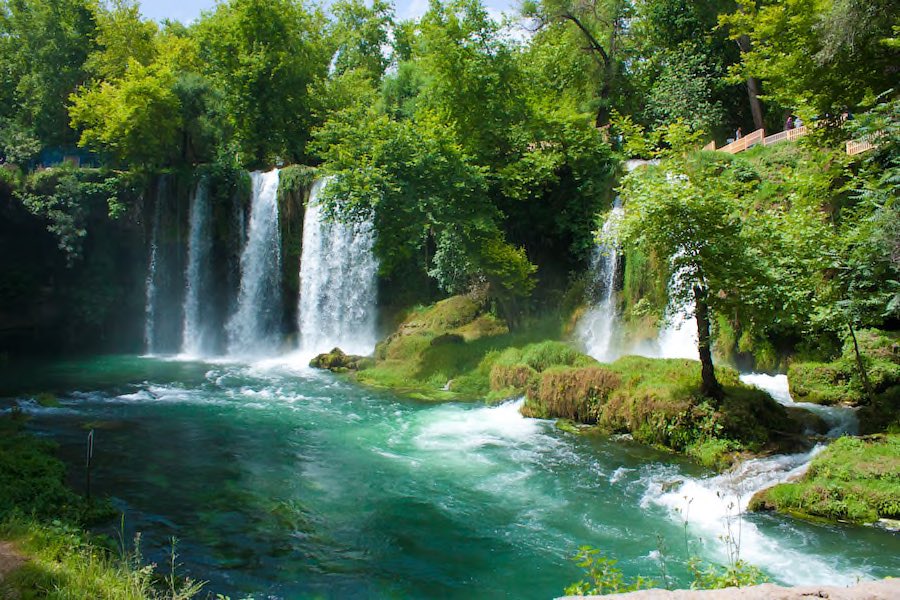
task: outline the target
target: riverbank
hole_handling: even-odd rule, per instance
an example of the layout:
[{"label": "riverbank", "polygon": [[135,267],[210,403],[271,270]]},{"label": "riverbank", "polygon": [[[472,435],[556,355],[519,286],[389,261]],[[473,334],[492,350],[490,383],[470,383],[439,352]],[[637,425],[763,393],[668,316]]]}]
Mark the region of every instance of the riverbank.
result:
[{"label": "riverbank", "polygon": [[[23,431],[24,416],[0,414],[0,597],[13,600],[87,598],[114,598],[118,600],[153,600],[164,597],[169,600],[186,600],[198,593],[203,584],[176,577],[173,570],[171,581],[162,581],[154,566],[142,562],[139,537],[133,541],[121,540],[117,549],[110,539],[89,533],[87,527],[111,520],[115,514],[107,503],[88,500],[75,493],[65,482],[65,465],[54,455],[55,445]],[[161,590],[165,586],[171,593],[163,597]]]},{"label": "riverbank", "polygon": [[757,493],[751,501],[749,509],[755,511],[775,511],[802,518],[869,524],[881,522],[887,524],[900,518],[900,434],[885,434],[858,438],[846,436],[835,441],[812,461],[807,471],[799,480],[780,484]]}]

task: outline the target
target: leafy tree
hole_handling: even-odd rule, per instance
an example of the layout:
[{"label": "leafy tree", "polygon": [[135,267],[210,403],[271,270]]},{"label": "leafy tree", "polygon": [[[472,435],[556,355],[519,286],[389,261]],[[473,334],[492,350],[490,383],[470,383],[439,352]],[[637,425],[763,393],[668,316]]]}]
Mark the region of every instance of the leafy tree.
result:
[{"label": "leafy tree", "polygon": [[341,0],[331,6],[336,21],[333,34],[338,47],[333,61],[335,74],[340,75],[351,69],[361,69],[374,81],[380,81],[389,63],[384,51],[389,42],[389,33],[393,24],[393,9],[390,4],[381,0],[374,0],[371,7],[360,0]]},{"label": "leafy tree", "polygon": [[96,80],[112,80],[124,76],[129,63],[133,60],[144,66],[148,66],[156,56],[157,50],[155,45],[157,30],[156,24],[152,21],[142,19],[138,3],[134,0],[110,0],[97,6],[96,15],[97,30],[95,40],[98,48],[89,55],[84,67]]},{"label": "leafy tree", "polygon": [[146,65],[131,57],[121,77],[97,82],[72,95],[70,113],[73,125],[82,131],[79,144],[109,153],[126,164],[156,166],[164,164],[172,158],[181,140],[183,127],[181,99],[176,91],[179,72],[191,63],[197,51],[190,40],[171,36],[161,36],[157,41],[154,58]]},{"label": "leafy tree", "polygon": [[525,118],[525,108],[519,75],[511,46],[498,34],[498,27],[478,0],[455,0],[446,4],[434,1],[419,23],[420,33],[414,53],[424,74],[423,101],[433,113],[456,130],[459,140],[468,152],[484,162],[497,162],[509,149],[509,132],[511,127]]},{"label": "leafy tree", "polygon": [[0,0],[0,117],[5,117],[21,131],[45,145],[73,143],[76,135],[68,126],[66,99],[86,78],[84,63],[94,48],[95,17],[90,0]]},{"label": "leafy tree", "polygon": [[553,24],[568,24],[582,41],[582,46],[594,63],[598,81],[596,119],[595,123],[599,128],[608,124],[623,70],[623,40],[626,30],[626,23],[631,14],[631,3],[626,0],[537,0],[526,0],[522,6],[522,13],[535,21],[537,28],[543,28]]},{"label": "leafy tree", "polygon": [[310,84],[326,75],[330,54],[324,38],[325,22],[321,12],[308,10],[299,0],[231,0],[217,5],[214,12],[205,14],[195,28],[204,72],[221,92],[222,110],[242,164],[270,163],[277,155],[287,160],[302,161],[306,156],[306,144],[313,126]]},{"label": "leafy tree", "polygon": [[744,52],[742,64],[733,70],[736,77],[755,76],[767,82],[767,97],[812,116],[873,102],[875,97],[894,83],[897,52],[883,41],[890,37],[900,15],[897,4],[889,0],[865,1],[861,0],[738,0],[738,10],[722,18],[723,24],[729,26],[734,37],[746,36],[752,46]]},{"label": "leafy tree", "polygon": [[711,352],[711,311],[725,311],[737,304],[749,303],[758,288],[765,287],[748,256],[738,198],[745,185],[733,169],[727,168],[730,157],[704,154],[689,156],[674,153],[659,166],[644,167],[625,177],[621,193],[626,209],[620,232],[623,243],[638,248],[646,254],[655,254],[670,266],[670,300],[684,306],[693,303],[698,329],[698,347],[702,369],[701,393],[716,400],[721,400],[723,391],[715,376]]}]

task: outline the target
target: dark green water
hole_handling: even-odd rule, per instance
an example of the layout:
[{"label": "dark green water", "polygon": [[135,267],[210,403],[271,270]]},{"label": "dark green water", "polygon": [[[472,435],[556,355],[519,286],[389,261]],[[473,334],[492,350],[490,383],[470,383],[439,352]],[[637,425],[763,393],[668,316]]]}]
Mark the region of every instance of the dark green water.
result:
[{"label": "dark green water", "polygon": [[[194,363],[135,357],[109,357],[74,363],[58,363],[4,373],[5,406],[18,401],[32,416],[31,429],[58,440],[77,486],[81,484],[86,431],[95,428],[94,493],[109,495],[125,515],[127,534],[142,531],[147,556],[160,561],[171,536],[179,538],[180,559],[191,576],[210,581],[206,589],[236,597],[253,593],[255,598],[551,598],[581,575],[569,558],[583,544],[595,545],[618,558],[626,574],[659,576],[658,538],[669,548],[668,568],[678,584],[690,583],[682,569],[684,537],[678,504],[690,494],[689,528],[694,551],[710,559],[721,558],[724,502],[715,495],[722,483],[687,463],[631,443],[557,432],[551,423],[521,418],[514,403],[497,406],[416,403],[351,385],[329,375],[291,366],[290,360],[255,365]],[[899,538],[873,529],[818,526],[766,516],[751,516],[742,525],[742,554],[775,579],[788,583],[851,583],[858,577],[898,575]],[[41,408],[10,388],[57,391],[62,407]],[[664,494],[662,483],[683,479],[685,484]]]}]

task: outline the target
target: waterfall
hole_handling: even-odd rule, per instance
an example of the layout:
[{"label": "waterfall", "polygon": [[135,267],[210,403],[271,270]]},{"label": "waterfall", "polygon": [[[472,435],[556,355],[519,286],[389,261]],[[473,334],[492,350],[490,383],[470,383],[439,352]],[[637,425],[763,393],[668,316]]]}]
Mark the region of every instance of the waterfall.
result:
[{"label": "waterfall", "polygon": [[162,212],[162,205],[167,187],[167,181],[165,176],[161,176],[158,182],[157,191],[154,206],[149,262],[145,288],[145,329],[144,333],[145,351],[149,354],[157,353],[156,319],[160,298],[157,272],[159,260],[159,249]]},{"label": "waterfall", "polygon": [[592,306],[578,322],[576,333],[585,346],[587,354],[600,361],[611,361],[617,357],[613,347],[613,341],[616,330],[615,282],[619,260],[619,252],[615,238],[617,229],[624,212],[621,205],[621,201],[617,196],[612,210],[602,227],[601,238],[593,251],[590,270],[591,276],[587,291]]},{"label": "waterfall", "polygon": [[187,265],[185,271],[185,287],[184,316],[182,332],[182,353],[191,356],[203,356],[211,351],[211,329],[209,321],[203,317],[209,315],[209,302],[203,302],[204,295],[209,296],[211,287],[212,251],[211,208],[208,197],[206,182],[201,180],[197,185],[191,199],[189,219],[190,223]]},{"label": "waterfall", "polygon": [[246,241],[240,259],[241,277],[236,310],[227,324],[228,344],[228,354],[235,356],[257,356],[273,351],[279,343],[281,320],[281,247],[277,195],[279,180],[279,171],[275,169],[267,173],[255,172],[251,173],[252,185],[251,211]]},{"label": "waterfall", "polygon": [[312,189],[304,217],[303,240],[301,259],[298,321],[301,350],[305,353],[325,352],[336,346],[351,354],[368,354],[372,352],[376,339],[375,325],[378,265],[373,253],[375,231],[371,221],[344,223],[325,219],[317,198],[329,179],[315,181]]},{"label": "waterfall", "polygon": [[[696,321],[694,317],[694,302],[689,300],[681,304],[670,301],[666,311],[666,323],[659,333],[657,341],[660,358],[684,358],[699,360],[698,339],[698,331]],[[682,287],[687,267],[683,267],[673,273],[668,286],[669,290]]]}]

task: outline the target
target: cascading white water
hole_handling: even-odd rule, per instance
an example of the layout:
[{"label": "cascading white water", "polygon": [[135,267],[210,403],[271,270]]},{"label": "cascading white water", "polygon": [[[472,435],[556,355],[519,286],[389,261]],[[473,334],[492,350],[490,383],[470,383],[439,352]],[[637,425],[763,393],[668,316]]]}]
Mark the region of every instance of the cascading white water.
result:
[{"label": "cascading white water", "polygon": [[151,233],[151,243],[147,277],[145,287],[145,329],[144,333],[145,351],[149,354],[157,353],[156,332],[156,320],[159,295],[157,277],[157,270],[159,259],[159,247],[162,212],[162,203],[165,197],[167,179],[163,176],[159,178],[153,216],[154,220]]},{"label": "cascading white water", "polygon": [[[778,539],[765,533],[754,523],[742,517],[752,497],[757,492],[782,482],[789,481],[803,474],[811,461],[825,446],[820,444],[809,452],[760,458],[744,461],[728,472],[709,478],[686,478],[676,487],[663,485],[658,479],[650,483],[642,502],[666,507],[674,519],[687,521],[692,533],[710,542],[711,548],[723,549],[714,541],[729,534],[740,551],[740,558],[778,574],[787,583],[797,585],[828,581],[838,584],[850,584],[863,573],[848,573],[826,561],[782,547]],[[794,402],[789,395],[786,375],[754,374],[741,374],[741,381],[770,393],[775,400],[786,406],[802,408],[819,414],[830,425],[829,438],[856,431],[858,424],[854,410],[841,407],[830,407]]]},{"label": "cascading white water", "polygon": [[[680,305],[670,301],[669,305],[666,310],[667,314],[666,324],[660,331],[657,338],[658,352],[659,358],[686,358],[699,360],[697,323],[694,317],[694,302],[690,301]],[[677,270],[673,274],[668,286],[670,290],[682,286],[685,275],[685,270]]]},{"label": "cascading white water", "polygon": [[369,354],[374,348],[376,337],[377,262],[373,250],[375,232],[371,221],[348,223],[329,221],[324,218],[318,198],[328,179],[322,179],[314,183],[305,213],[300,275],[300,292],[298,316],[301,351],[305,353],[324,352],[336,347],[353,354]]},{"label": "cascading white water", "polygon": [[711,552],[718,553],[720,562],[726,561],[724,544],[719,541],[723,536],[731,535],[743,560],[773,573],[779,573],[779,579],[790,585],[808,585],[827,581],[835,585],[849,585],[866,574],[849,572],[829,561],[783,545],[778,536],[771,535],[743,516],[754,493],[779,483],[791,480],[803,474],[811,461],[825,446],[818,445],[809,452],[755,459],[742,462],[733,470],[711,478],[685,478],[683,482],[673,487],[659,480],[651,482],[642,502],[645,507],[654,504],[666,508],[673,519],[687,522],[689,533]]},{"label": "cascading white water", "polygon": [[795,402],[790,394],[787,376],[783,374],[775,375],[756,373],[747,373],[740,376],[741,381],[767,392],[778,402],[786,407],[799,408],[815,413],[822,418],[829,427],[827,437],[835,438],[847,434],[853,435],[857,433],[859,424],[855,409],[841,406],[827,406],[804,402]]},{"label": "cascading white water", "polygon": [[190,228],[188,244],[188,258],[185,273],[185,287],[184,316],[182,332],[182,353],[191,356],[202,356],[210,352],[211,336],[210,324],[204,318],[203,295],[210,292],[212,237],[211,224],[212,216],[205,181],[201,180],[195,188],[190,207]]},{"label": "cascading white water", "polygon": [[624,213],[620,198],[617,197],[612,210],[603,225],[599,242],[593,250],[590,269],[591,277],[588,287],[588,296],[592,302],[592,306],[579,321],[576,330],[577,335],[584,345],[587,354],[600,361],[611,361],[617,357],[613,342],[616,330],[615,281],[619,259],[618,246],[615,239],[618,226]]},{"label": "cascading white water", "polygon": [[279,343],[279,333],[282,315],[281,304],[281,247],[277,195],[279,180],[279,170],[275,169],[267,173],[257,172],[251,173],[252,189],[251,211],[247,237],[241,257],[241,278],[236,311],[227,323],[228,343],[228,353],[233,356],[260,356],[274,351]]}]

